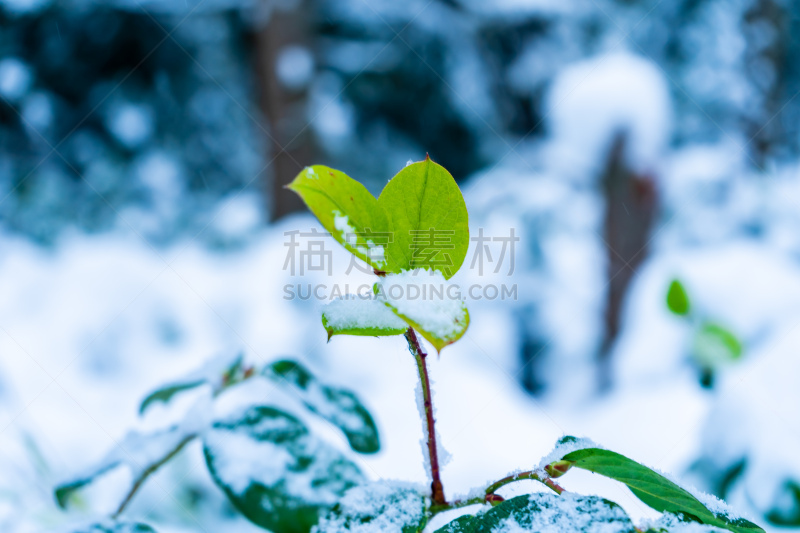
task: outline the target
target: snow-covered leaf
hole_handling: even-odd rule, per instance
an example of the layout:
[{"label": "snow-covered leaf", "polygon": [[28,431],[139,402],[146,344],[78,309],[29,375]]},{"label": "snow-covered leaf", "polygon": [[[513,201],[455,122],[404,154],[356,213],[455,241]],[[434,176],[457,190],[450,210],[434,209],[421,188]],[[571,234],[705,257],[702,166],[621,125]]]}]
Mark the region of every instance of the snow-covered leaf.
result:
[{"label": "snow-covered leaf", "polygon": [[204,437],[204,451],[208,467],[215,482],[226,494],[237,509],[246,517],[260,527],[283,533],[307,533],[335,504],[346,490],[363,481],[363,477],[357,466],[332,447],[311,434],[304,424],[294,416],[269,406],[257,405],[247,407],[232,417],[216,421]]},{"label": "snow-covered leaf", "polygon": [[408,329],[408,325],[381,302],[373,298],[362,298],[355,295],[347,295],[346,297],[334,300],[325,306],[322,315],[322,322],[328,334],[329,339],[335,335],[382,336],[388,336],[402,334]]},{"label": "snow-covered leaf", "polygon": [[66,508],[73,494],[102,475],[118,467],[127,466],[132,474],[131,479],[132,484],[145,478],[176,455],[189,442],[194,439],[201,428],[187,423],[164,430],[148,433],[134,431],[130,432],[95,467],[69,481],[59,484],[55,489],[55,497],[59,507]]},{"label": "snow-covered leaf", "polygon": [[384,301],[389,308],[416,330],[439,351],[461,338],[468,328],[470,320],[468,310],[455,285],[449,284],[441,272],[434,270],[416,270],[388,275],[375,284],[377,298]]},{"label": "snow-covered leaf", "polygon": [[405,485],[382,481],[354,487],[348,490],[330,514],[321,520],[313,533],[343,533],[347,532],[366,533],[380,532],[385,533],[415,533],[422,530],[425,520],[425,498],[417,488]]},{"label": "snow-covered leaf", "polygon": [[321,165],[316,165],[303,169],[287,187],[299,195],[326,230],[349,251],[377,270],[383,271],[387,269],[386,258],[387,246],[392,239],[387,215],[374,196],[361,184],[340,171]]},{"label": "snow-covered leaf", "polygon": [[743,351],[742,344],[732,332],[721,325],[711,322],[705,322],[696,333],[693,346],[693,355],[698,364],[705,368],[713,369],[739,359]]},{"label": "snow-covered leaf", "polygon": [[437,533],[480,533],[489,532],[506,533],[553,531],[593,533],[600,531],[604,533],[634,533],[635,529],[628,516],[616,503],[594,496],[584,496],[566,493],[560,496],[548,493],[535,493],[530,495],[523,495],[507,500],[492,508],[476,515],[467,515],[457,518],[438,530]]},{"label": "snow-covered leaf", "polygon": [[690,301],[687,293],[683,285],[679,280],[675,279],[671,283],[668,290],[666,300],[667,306],[670,311],[677,315],[684,316],[690,312]]},{"label": "snow-covered leaf", "polygon": [[380,441],[376,424],[368,411],[353,392],[346,389],[331,387],[321,383],[304,367],[295,361],[283,360],[270,364],[264,371],[265,376],[270,377],[291,388],[307,408],[339,428],[345,435],[352,449],[361,453],[374,453],[380,450]]},{"label": "snow-covered leaf", "polygon": [[620,454],[607,450],[596,448],[587,448],[571,452],[563,456],[562,460],[571,461],[574,467],[594,472],[626,484],[636,497],[649,506],[657,511],[680,515],[696,520],[703,524],[711,525],[739,533],[752,533],[764,530],[745,519],[729,517],[720,512],[713,512],[690,492],[682,488],[662,475]]},{"label": "snow-covered leaf", "polygon": [[167,403],[177,394],[209,383],[216,392],[224,386],[236,380],[238,373],[242,370],[243,354],[227,354],[212,359],[200,368],[196,369],[179,380],[163,385],[146,397],[140,405],[139,413],[143,414],[150,406],[158,402]]},{"label": "snow-covered leaf", "polygon": [[469,244],[468,212],[461,191],[450,173],[443,167],[427,158],[420,162],[409,164],[394,176],[381,192],[378,201],[388,215],[394,238],[389,245],[387,260],[390,272],[397,272],[421,268],[439,270],[448,279],[459,270],[465,258]]}]

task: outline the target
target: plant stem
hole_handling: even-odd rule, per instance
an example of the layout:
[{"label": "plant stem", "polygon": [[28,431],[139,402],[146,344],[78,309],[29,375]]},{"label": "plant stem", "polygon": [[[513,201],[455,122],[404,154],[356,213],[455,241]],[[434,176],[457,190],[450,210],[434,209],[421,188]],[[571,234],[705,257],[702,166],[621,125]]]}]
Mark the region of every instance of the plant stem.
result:
[{"label": "plant stem", "polygon": [[120,516],[141,486],[143,485],[147,478],[181,451],[186,445],[198,436],[195,434],[190,434],[185,437],[178,443],[176,447],[159,460],[145,468],[136,480],[128,493],[116,511],[111,516],[115,519]]},{"label": "plant stem", "polygon": [[454,509],[460,508],[472,505],[482,504],[486,503],[485,498],[483,497],[478,497],[465,500],[457,500],[453,502],[442,505],[434,505],[430,507],[430,512],[433,517],[438,513]]},{"label": "plant stem", "polygon": [[529,479],[539,481],[560,495],[565,490],[554,482],[550,477],[542,475],[534,471],[527,471],[521,473],[508,476],[497,481],[488,487],[485,492],[487,494],[492,494],[501,487],[518,480]]},{"label": "plant stem", "polygon": [[424,350],[413,328],[409,328],[405,334],[410,350],[417,363],[422,390],[427,432],[427,444],[430,462],[432,499],[433,505],[447,505],[441,480],[434,419],[430,383],[426,363],[427,354]]}]

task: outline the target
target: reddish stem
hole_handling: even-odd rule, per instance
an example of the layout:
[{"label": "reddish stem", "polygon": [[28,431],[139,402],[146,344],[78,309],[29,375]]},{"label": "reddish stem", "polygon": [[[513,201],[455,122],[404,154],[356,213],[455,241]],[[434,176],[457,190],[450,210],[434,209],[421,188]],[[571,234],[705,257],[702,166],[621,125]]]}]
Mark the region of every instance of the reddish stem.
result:
[{"label": "reddish stem", "polygon": [[559,495],[564,492],[564,489],[554,482],[550,477],[542,475],[534,470],[511,475],[499,480],[491,485],[485,490],[486,494],[494,494],[496,490],[508,484],[519,480],[528,479],[539,481],[544,484]]},{"label": "reddish stem", "polygon": [[405,334],[411,353],[416,358],[423,395],[423,402],[426,420],[427,434],[427,445],[430,459],[432,500],[434,505],[447,505],[441,480],[434,419],[430,383],[426,363],[427,354],[422,347],[413,328],[409,328]]}]

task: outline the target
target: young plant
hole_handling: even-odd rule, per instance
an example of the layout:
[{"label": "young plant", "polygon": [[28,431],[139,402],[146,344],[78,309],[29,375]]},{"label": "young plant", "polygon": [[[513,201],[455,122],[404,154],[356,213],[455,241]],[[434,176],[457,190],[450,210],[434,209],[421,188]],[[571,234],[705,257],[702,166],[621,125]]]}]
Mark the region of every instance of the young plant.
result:
[{"label": "young plant", "polygon": [[743,345],[736,335],[729,329],[717,322],[704,317],[692,304],[687,291],[682,282],[677,279],[673,279],[669,286],[666,297],[666,303],[669,311],[685,320],[692,326],[693,336],[691,347],[691,355],[700,372],[700,381],[703,386],[712,387],[715,373],[721,368],[741,359],[744,351]]},{"label": "young plant", "polygon": [[[752,522],[734,516],[721,502],[683,488],[658,473],[626,457],[582,439],[563,437],[551,453],[530,470],[517,472],[470,492],[468,497],[448,500],[442,483],[426,351],[420,335],[439,352],[459,339],[469,326],[469,313],[461,300],[448,299],[442,290],[439,298],[410,298],[392,288],[447,283],[464,262],[469,241],[466,206],[457,184],[446,170],[428,158],[401,169],[376,200],[364,187],[341,172],[319,165],[304,169],[289,187],[300,195],[321,223],[345,248],[372,267],[376,275],[374,298],[346,297],[328,305],[321,319],[330,339],[333,335],[404,336],[419,373],[430,483],[428,488],[397,482],[370,482],[350,457],[319,437],[310,427],[322,420],[342,432],[353,452],[367,454],[380,450],[376,423],[353,392],[322,383],[298,362],[283,360],[259,368],[245,365],[241,357],[218,361],[154,392],[142,402],[142,413],[156,402],[169,403],[174,396],[198,389],[205,391],[180,425],[150,435],[132,433],[98,468],[56,489],[58,504],[65,507],[80,488],[102,473],[124,464],[134,472],[133,481],[107,528],[81,531],[139,531],[116,521],[147,477],[192,441],[199,438],[212,479],[243,515],[255,524],[278,533],[337,532],[382,532],[411,533],[423,531],[434,516],[471,505],[475,512],[451,520],[435,531],[439,533],[545,531],[568,531],[614,533],[700,531],[763,532]],[[587,470],[623,483],[643,502],[664,516],[646,529],[637,528],[618,504],[602,498],[568,493],[555,481],[573,468]],[[521,480],[536,480],[551,490],[504,499],[501,488]]]}]

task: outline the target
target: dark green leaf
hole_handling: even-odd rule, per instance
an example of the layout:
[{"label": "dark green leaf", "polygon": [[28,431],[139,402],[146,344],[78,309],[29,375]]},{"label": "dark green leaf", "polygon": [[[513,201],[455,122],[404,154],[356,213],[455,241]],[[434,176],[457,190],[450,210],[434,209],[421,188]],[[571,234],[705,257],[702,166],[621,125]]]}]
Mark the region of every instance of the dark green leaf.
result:
[{"label": "dark green leaf", "polygon": [[246,517],[260,527],[283,533],[308,533],[322,515],[326,514],[348,489],[363,481],[363,476],[354,464],[333,448],[312,435],[299,419],[270,406],[251,406],[236,417],[215,422],[204,438],[204,451],[208,467],[216,484],[221,487],[236,508]]},{"label": "dark green leaf", "polygon": [[415,533],[422,530],[426,521],[425,510],[425,497],[414,488],[396,485],[389,482],[382,481],[354,487],[348,490],[330,514],[319,523],[319,532],[341,532],[372,533],[377,531],[397,533]]},{"label": "dark green leaf", "polygon": [[690,312],[690,303],[687,292],[681,282],[677,279],[672,281],[669,287],[666,300],[668,309],[677,315],[684,316]]},{"label": "dark green leaf", "polygon": [[583,496],[565,493],[560,496],[548,493],[535,493],[530,495],[523,495],[507,500],[492,508],[476,515],[465,515],[438,529],[436,533],[488,533],[505,524],[513,524],[520,527],[516,531],[525,531],[538,532],[544,529],[580,533],[591,533],[599,530],[608,533],[635,533],[635,528],[626,513],[616,503],[594,496]]},{"label": "dark green leaf", "polygon": [[395,272],[418,269],[432,269],[441,271],[448,279],[459,270],[466,256],[469,243],[468,212],[461,191],[450,173],[441,166],[426,158],[426,160],[408,165],[392,178],[382,192],[378,200],[388,216],[394,237],[388,248],[388,271]]},{"label": "dark green leaf", "polygon": [[743,519],[731,520],[722,515],[715,515],[693,495],[658,473],[620,454],[597,448],[586,448],[566,454],[562,459],[573,462],[575,467],[594,472],[626,484],[636,497],[655,510],[683,516],[693,520],[739,533],[764,532],[761,528]]},{"label": "dark green leaf", "polygon": [[[767,514],[767,520],[776,525],[785,526],[796,527],[800,526],[800,484],[793,481],[787,481],[783,486],[781,490],[782,494],[777,498],[774,503],[781,502],[785,502],[782,506],[775,505]],[[785,503],[791,503],[791,505],[785,505]]]},{"label": "dark green leaf", "polygon": [[361,184],[340,171],[321,165],[316,165],[302,170],[288,187],[299,195],[328,232],[349,251],[374,268],[383,271],[387,269],[386,256],[387,247],[392,239],[387,215],[374,196]]},{"label": "dark green leaf", "polygon": [[264,374],[287,386],[291,387],[307,408],[339,428],[345,435],[352,449],[361,453],[375,453],[381,448],[377,427],[371,415],[354,393],[345,389],[328,386],[321,383],[304,367],[295,361],[283,360],[274,363],[265,368]]}]

